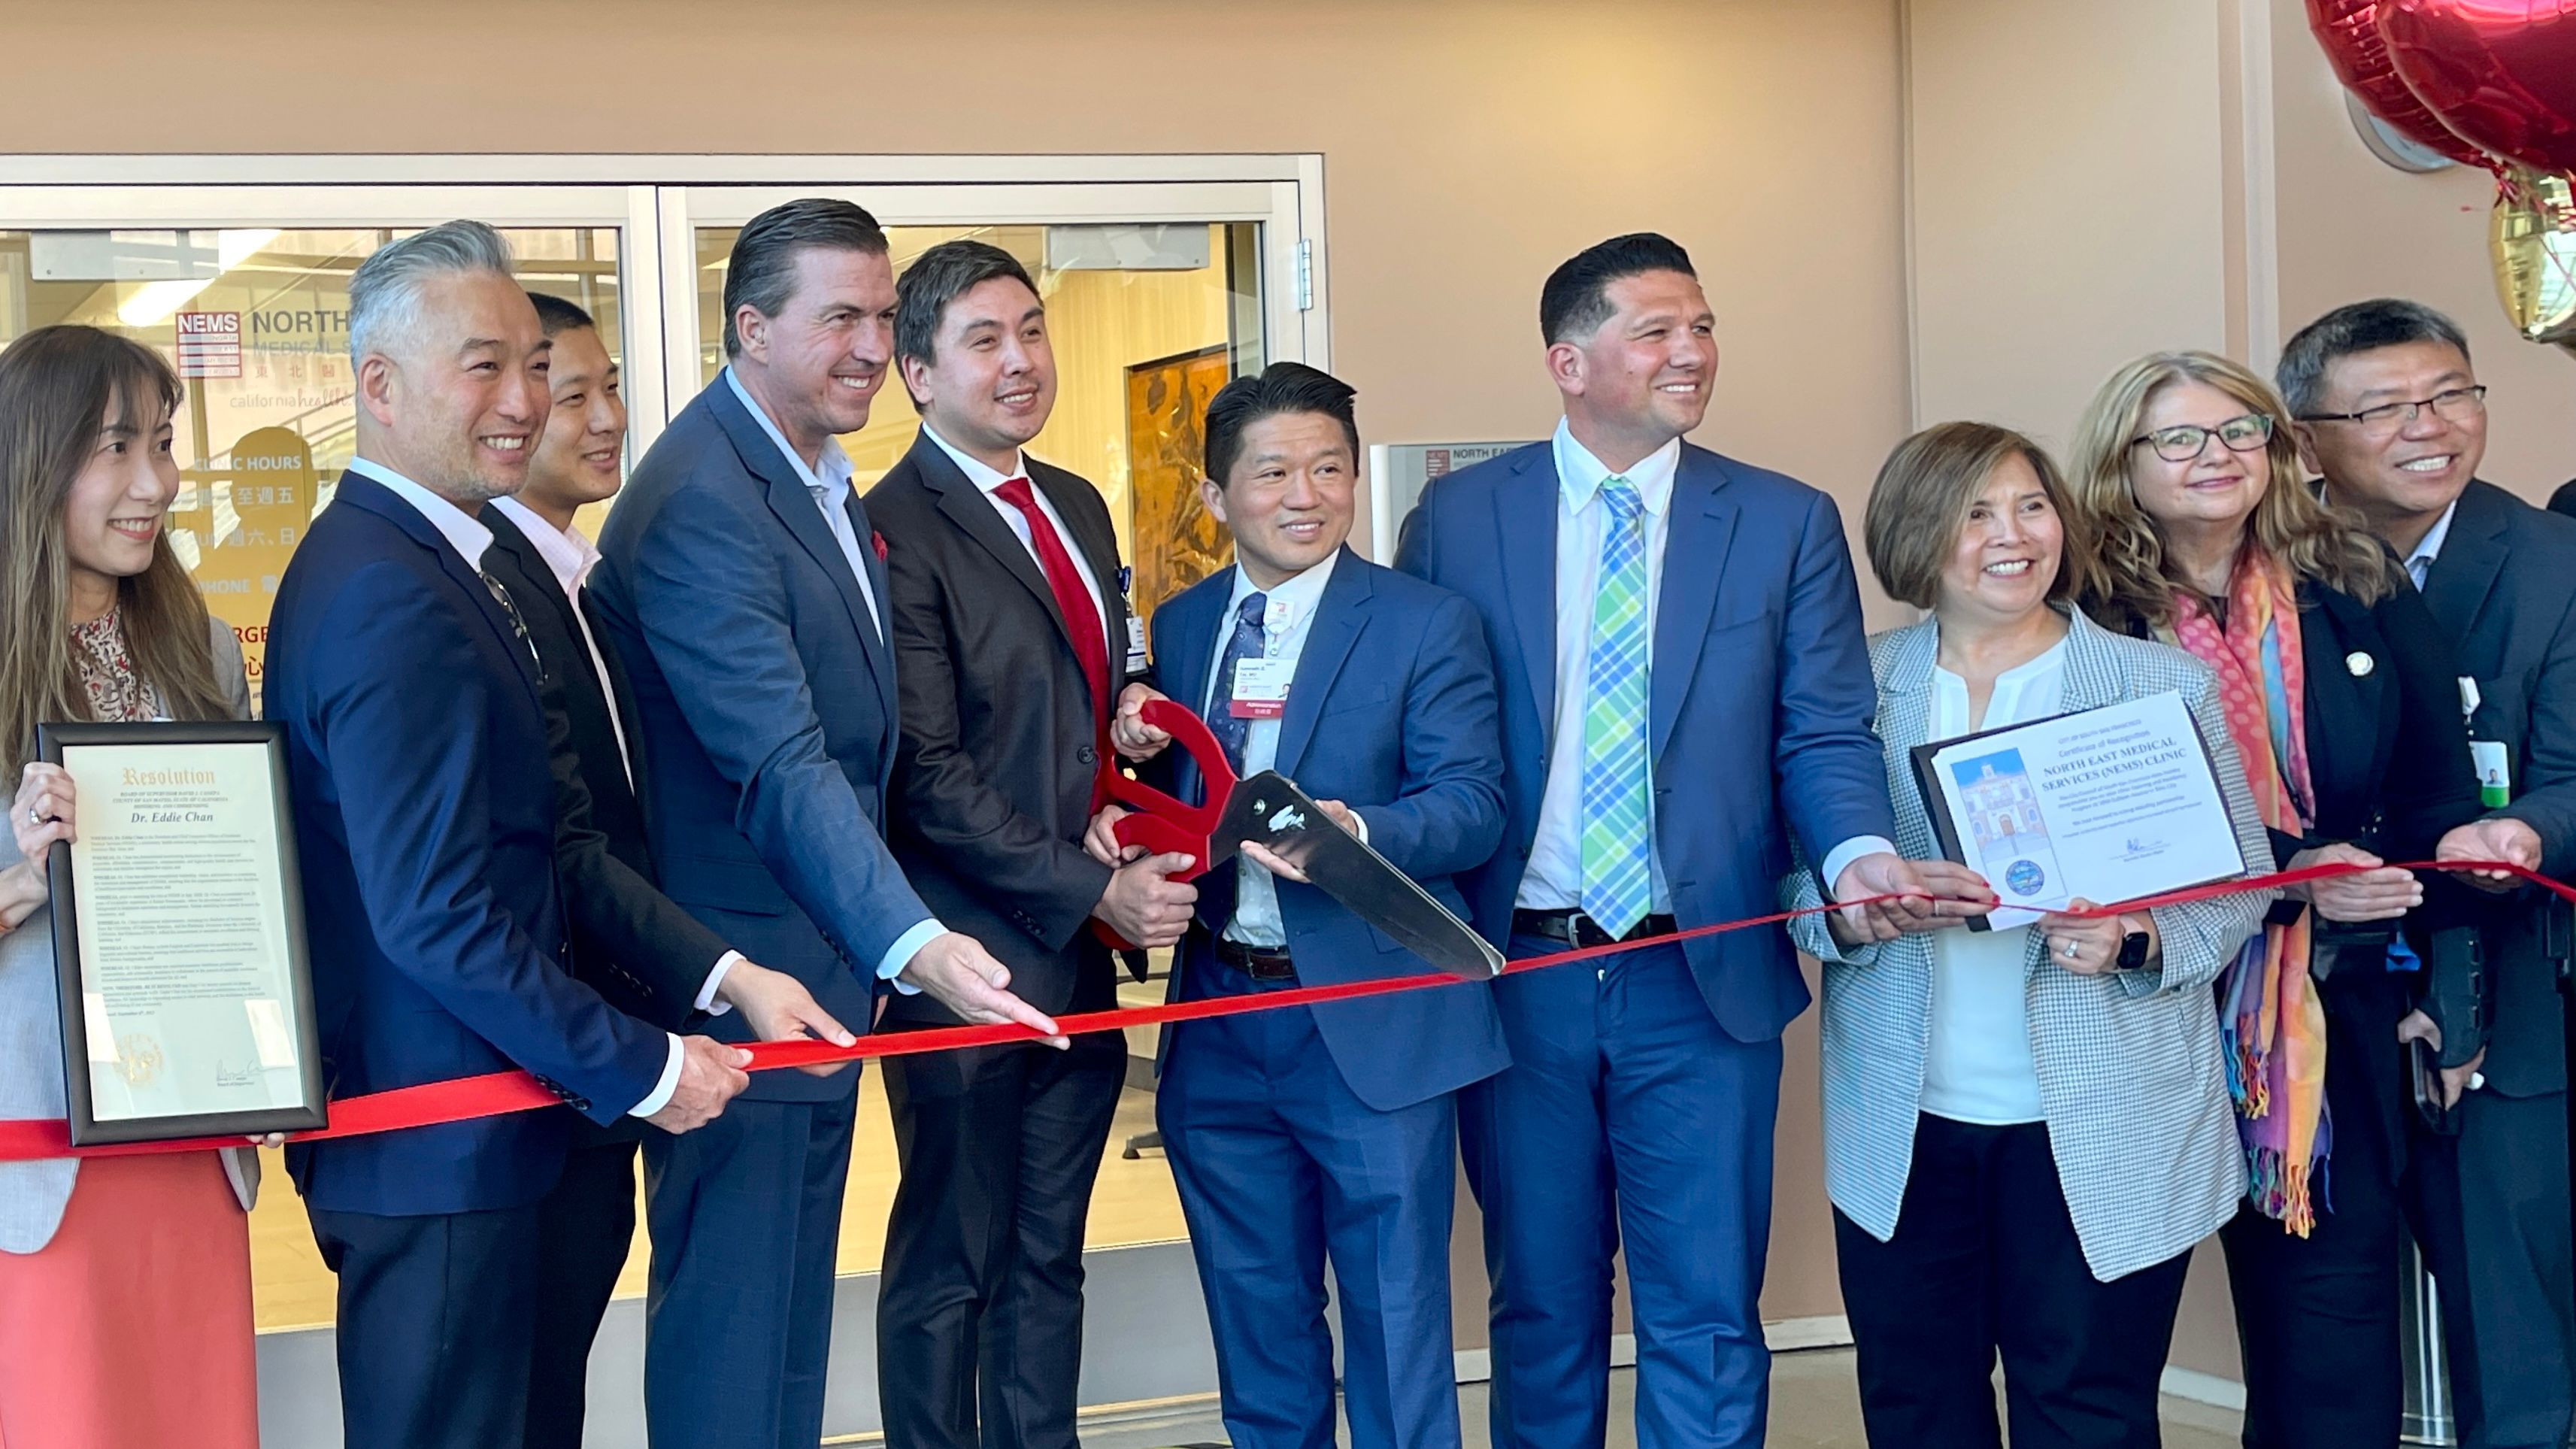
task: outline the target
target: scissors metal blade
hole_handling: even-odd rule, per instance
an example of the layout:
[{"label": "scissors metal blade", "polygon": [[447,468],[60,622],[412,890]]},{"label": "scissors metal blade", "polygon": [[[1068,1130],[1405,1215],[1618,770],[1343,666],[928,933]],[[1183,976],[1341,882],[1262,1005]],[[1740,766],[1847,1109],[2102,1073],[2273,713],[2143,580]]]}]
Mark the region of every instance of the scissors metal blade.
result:
[{"label": "scissors metal blade", "polygon": [[1487,980],[1502,973],[1504,956],[1465,923],[1355,835],[1335,824],[1309,796],[1276,771],[1263,771],[1235,784],[1210,840],[1210,855],[1218,860],[1234,853],[1241,841],[1257,842],[1304,871],[1314,886],[1433,967],[1469,979]]}]

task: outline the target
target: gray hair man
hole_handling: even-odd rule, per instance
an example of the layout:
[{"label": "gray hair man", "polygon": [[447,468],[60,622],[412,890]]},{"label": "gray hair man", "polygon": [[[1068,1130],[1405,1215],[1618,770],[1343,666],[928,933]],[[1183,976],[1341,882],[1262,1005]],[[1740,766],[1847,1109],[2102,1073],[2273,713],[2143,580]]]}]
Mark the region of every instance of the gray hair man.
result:
[{"label": "gray hair man", "polygon": [[[285,728],[320,1036],[340,1093],[348,1096],[522,1067],[572,1106],[292,1148],[288,1156],[325,1262],[340,1276],[339,1335],[345,1437],[355,1444],[519,1445],[532,1381],[536,1267],[548,1251],[545,1208],[580,1123],[639,1118],[670,1133],[703,1127],[746,1085],[746,1053],[704,1036],[683,1036],[718,981],[767,1029],[837,1030],[793,981],[750,963],[605,852],[574,764],[559,750],[559,705],[511,596],[485,567],[492,536],[471,510],[519,489],[547,413],[547,340],[492,228],[460,220],[391,243],[362,264],[350,283],[357,454],[282,579],[271,623],[267,713]],[[622,965],[605,989],[568,968],[574,942]]]}]

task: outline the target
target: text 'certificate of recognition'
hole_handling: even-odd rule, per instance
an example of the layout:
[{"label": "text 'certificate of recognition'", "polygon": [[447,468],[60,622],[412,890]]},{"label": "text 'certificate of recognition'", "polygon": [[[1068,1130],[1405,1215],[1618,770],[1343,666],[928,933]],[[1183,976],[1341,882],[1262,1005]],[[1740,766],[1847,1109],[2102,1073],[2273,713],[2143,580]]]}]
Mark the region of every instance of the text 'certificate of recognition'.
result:
[{"label": "text 'certificate of recognition'", "polygon": [[2171,692],[1914,748],[1916,780],[1945,854],[1981,873],[2000,897],[2002,906],[1971,926],[2009,930],[2080,897],[2101,905],[2239,876],[2246,865],[2204,740],[2181,695]]},{"label": "text 'certificate of recognition'", "polygon": [[[77,789],[77,840],[56,856],[57,959],[64,963],[65,1033],[76,1142],[129,1140],[320,1126],[319,1079],[290,828],[272,725],[57,726],[47,731]],[[111,729],[123,738],[81,739]],[[205,738],[240,731],[252,738]]]}]

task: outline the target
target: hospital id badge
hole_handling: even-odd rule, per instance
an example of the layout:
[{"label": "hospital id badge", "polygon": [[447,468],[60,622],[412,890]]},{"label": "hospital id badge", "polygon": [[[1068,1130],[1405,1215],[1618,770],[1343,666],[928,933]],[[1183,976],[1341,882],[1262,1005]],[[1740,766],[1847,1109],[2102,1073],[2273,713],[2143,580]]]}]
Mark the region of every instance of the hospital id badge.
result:
[{"label": "hospital id badge", "polygon": [[1293,672],[1290,661],[1247,658],[1237,659],[1228,709],[1232,717],[1243,719],[1276,719],[1282,715]]},{"label": "hospital id badge", "polygon": [[2471,740],[2470,746],[2474,770],[2477,776],[2482,805],[2488,809],[2500,808],[2510,803],[2511,792],[2509,755],[2505,743],[2497,741]]}]

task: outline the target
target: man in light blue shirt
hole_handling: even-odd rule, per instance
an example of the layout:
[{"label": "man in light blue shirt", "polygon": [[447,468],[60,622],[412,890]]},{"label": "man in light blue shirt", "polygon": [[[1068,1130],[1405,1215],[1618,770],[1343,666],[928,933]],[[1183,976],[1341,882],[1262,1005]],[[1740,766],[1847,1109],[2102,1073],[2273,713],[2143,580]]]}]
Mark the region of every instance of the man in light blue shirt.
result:
[{"label": "man in light blue shirt", "polygon": [[[1793,832],[1837,901],[1861,903],[1922,885],[1896,853],[1856,585],[1838,512],[1820,491],[1684,442],[1705,416],[1718,365],[1712,313],[1684,250],[1665,237],[1639,233],[1588,247],[1550,276],[1539,297],[1546,366],[1565,406],[1556,437],[1433,481],[1404,527],[1397,566],[1475,601],[1500,673],[1506,827],[1501,851],[1464,881],[1478,927],[1517,958],[1627,941],[1636,951],[1506,978],[1496,990],[1514,1065],[1462,1101],[1462,1134],[1493,1273],[1493,1442],[1518,1448],[1600,1446],[1606,1435],[1612,1253],[1624,1246],[1637,1334],[1637,1438],[1647,1449],[1760,1444],[1769,1365],[1757,1309],[1767,1242],[1781,1032],[1810,998],[1782,933],[1745,931],[1669,943],[1658,937],[1769,912]],[[1883,940],[1933,911],[1893,902],[1845,906],[1851,924]]]}]

